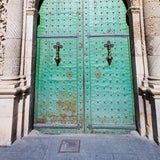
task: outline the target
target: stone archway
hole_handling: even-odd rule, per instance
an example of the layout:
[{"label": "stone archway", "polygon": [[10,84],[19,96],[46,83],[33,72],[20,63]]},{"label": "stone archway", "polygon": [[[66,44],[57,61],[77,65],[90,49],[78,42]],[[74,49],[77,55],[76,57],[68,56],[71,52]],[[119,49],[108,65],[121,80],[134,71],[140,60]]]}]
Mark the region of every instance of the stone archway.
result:
[{"label": "stone archway", "polygon": [[[123,1],[125,5],[128,10],[127,12],[129,19],[130,26],[131,44],[131,52],[133,64],[134,80],[135,96],[136,98],[137,96],[137,85],[135,84],[140,84],[144,77],[144,70],[143,65],[139,66],[140,63],[143,64],[142,46],[141,41],[142,43],[142,38],[140,26],[140,13],[139,2],[137,1],[128,1],[130,0],[125,1],[123,0]],[[29,54],[31,58],[29,63],[25,63],[24,68],[28,68],[25,64],[31,64],[33,65],[29,68],[33,68],[34,71],[35,69],[35,54],[36,48],[35,49],[36,44],[36,27],[38,15],[38,10],[43,1],[44,0],[40,0],[34,1],[35,0],[30,0],[27,6],[26,17],[26,42],[26,50],[28,56]],[[137,128],[142,135],[146,134],[145,133],[145,126],[141,124],[143,124],[144,119],[143,114],[140,118],[139,113],[141,112],[138,106],[138,100],[135,98],[136,100],[136,116]],[[30,82],[34,79],[34,76],[32,76],[31,69],[28,75],[26,73],[26,77],[29,83]],[[31,98],[33,101],[34,97],[34,90],[31,95]],[[136,67],[138,68],[142,68],[142,70],[137,70],[137,73],[136,71]],[[30,32],[30,31],[32,31],[32,38]],[[30,107],[33,109],[33,106]],[[29,37],[28,39],[27,41],[27,37]],[[30,50],[27,49],[28,48],[30,48]],[[30,62],[34,62],[34,63],[32,63]],[[35,86],[31,87],[34,88],[34,87]],[[31,116],[30,119],[32,119]]]},{"label": "stone archway", "polygon": [[[43,1],[44,0],[29,0],[28,5],[29,8],[36,8],[38,11],[40,7]],[[123,0],[124,3],[127,9],[132,6],[138,6],[139,5],[139,1],[135,0]]]},{"label": "stone archway", "polygon": [[[22,2],[22,0],[17,0],[16,2],[8,1],[7,11],[8,13],[7,23],[6,42],[4,62],[4,71],[0,81],[0,130],[2,131],[0,134],[0,145],[9,145],[16,139],[28,134],[32,130],[34,98],[34,83],[36,48],[36,41],[38,10],[43,0],[27,0]],[[159,29],[156,27],[160,25],[159,16],[160,2],[155,0],[151,1],[133,0],[122,0],[128,9],[127,14],[129,18],[131,43],[131,52],[134,76],[135,87],[136,107],[136,113],[137,129],[141,135],[145,136],[146,134],[150,139],[154,138],[157,143],[160,143],[160,117],[159,107],[160,101],[160,74],[159,67],[160,69],[159,58]],[[146,49],[147,47],[148,57],[147,58]],[[149,8],[153,8],[154,12]],[[149,67],[149,75],[148,72],[148,65]],[[137,96],[139,91],[139,97]],[[145,42],[147,46],[145,46]]]},{"label": "stone archway", "polygon": [[[137,86],[136,84],[140,85],[144,78],[144,69],[143,65],[139,66],[141,64],[139,63],[144,64],[145,58],[143,60],[143,55],[142,51],[143,46],[142,41],[143,38],[141,34],[141,28],[140,30],[141,22],[140,9],[139,5],[140,2],[136,0],[132,1],[128,0],[123,0],[124,3],[127,9],[128,9],[127,14],[129,18],[130,31],[131,39],[131,51],[133,66],[134,77],[134,81],[135,87],[134,85],[135,91],[135,96],[136,98],[137,96]],[[141,121],[144,121],[143,116],[141,117],[138,116],[140,111],[137,102],[138,100],[135,98],[136,100],[136,110],[137,116],[136,114],[137,122],[137,128],[142,134],[143,136],[145,133],[145,126],[141,126]],[[42,4],[43,0],[39,0],[35,1],[34,0],[30,0],[28,4],[28,8],[33,10],[33,8],[37,10],[39,9],[41,4]],[[143,68],[140,70],[135,68]]]},{"label": "stone archway", "polygon": [[[3,82],[1,86],[0,95],[1,104],[4,104],[6,112],[9,109],[10,113],[5,112],[8,117],[8,113],[9,115],[9,119],[5,118],[5,121],[8,121],[8,128],[4,128],[4,124],[0,122],[0,129],[4,131],[4,132],[0,134],[0,145],[9,145],[16,139],[28,134],[32,130],[34,99],[34,90],[35,68],[36,46],[37,22],[39,5],[41,4],[42,0],[28,0],[24,7],[25,8],[24,12],[23,23],[23,35],[22,32],[22,0],[18,1],[13,5],[11,0],[9,2],[8,11],[8,15],[11,15],[13,21],[12,13],[13,14],[13,6],[17,9],[14,13],[14,16],[18,17],[14,23],[20,28],[18,34],[20,41],[16,44],[19,44],[19,48],[16,48],[15,55],[11,54],[12,50],[6,55],[5,60],[5,66],[11,69],[8,73],[6,68],[5,72],[8,77],[2,77]],[[139,1],[124,1],[128,9],[127,13],[129,17],[130,24],[131,46],[131,53],[133,61],[133,68],[135,76],[135,83],[140,86],[145,74],[144,73],[144,68],[146,61],[145,53],[143,49],[143,44],[144,38],[142,34],[144,32],[141,26],[143,21],[141,18],[142,11],[140,10]],[[144,112],[143,108],[138,106],[138,99],[136,105],[137,128],[142,135],[145,135]],[[11,32],[13,40],[17,40],[13,30],[9,28],[14,26],[7,24],[8,30],[7,37]],[[7,44],[9,48],[11,45],[9,41],[12,40],[8,36],[8,42]],[[12,56],[14,63],[9,63],[10,57]],[[137,96],[137,88],[135,84],[135,98]],[[20,9],[18,10],[15,6],[16,5]]]}]

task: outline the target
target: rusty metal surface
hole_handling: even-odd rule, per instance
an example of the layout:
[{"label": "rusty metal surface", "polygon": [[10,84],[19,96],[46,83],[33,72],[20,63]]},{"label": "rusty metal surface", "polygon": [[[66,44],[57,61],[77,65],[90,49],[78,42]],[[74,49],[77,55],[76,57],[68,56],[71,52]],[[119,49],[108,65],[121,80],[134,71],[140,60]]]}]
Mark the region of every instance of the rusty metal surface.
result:
[{"label": "rusty metal surface", "polygon": [[[67,0],[65,1],[45,0],[40,10],[40,25],[38,26],[37,45],[36,86],[35,111],[35,118],[34,122],[35,126],[51,126],[39,129],[43,132],[52,133],[117,133],[126,132],[126,130],[119,131],[119,129],[107,129],[107,126],[118,126],[118,128],[126,128],[135,125],[135,116],[131,66],[129,30],[126,21],[126,9],[122,1],[117,0],[113,1],[85,0]],[[106,60],[106,55],[108,54],[108,50],[104,46],[108,40],[115,46],[110,49],[113,59],[110,66]],[[53,47],[58,41],[63,47],[57,52],[61,60],[58,67],[54,59],[56,56],[56,51]],[[105,127],[93,128],[86,127],[88,126],[95,126],[103,126]],[[75,128],[67,128],[72,125],[81,127]]]},{"label": "rusty metal surface", "polygon": [[[45,132],[47,132],[47,127],[52,133],[77,132],[83,132],[83,92],[82,73],[83,75],[82,56],[82,52],[78,50],[78,46],[82,43],[82,38],[78,35],[82,35],[82,31],[78,33],[77,30],[81,30],[81,19],[79,22],[79,17],[77,14],[77,10],[81,11],[82,7],[79,10],[79,6],[83,6],[81,2],[79,5],[79,1],[75,0],[74,2],[67,1],[63,1],[45,0],[42,5],[40,12],[40,24],[38,28],[37,63],[36,87],[35,120],[35,127],[38,126],[37,128],[45,128]],[[56,51],[53,47],[58,41],[64,47],[59,50],[59,55],[61,59],[59,66],[57,66],[54,59],[56,55]],[[77,127],[71,127],[73,126],[79,126]]]}]

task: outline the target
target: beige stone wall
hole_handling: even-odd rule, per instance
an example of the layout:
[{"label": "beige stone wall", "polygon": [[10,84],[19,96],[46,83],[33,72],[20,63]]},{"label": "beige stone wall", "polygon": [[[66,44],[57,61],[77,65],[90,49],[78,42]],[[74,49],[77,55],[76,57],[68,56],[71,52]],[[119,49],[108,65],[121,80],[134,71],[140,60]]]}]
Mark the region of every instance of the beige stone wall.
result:
[{"label": "beige stone wall", "polygon": [[160,90],[160,1],[158,0],[144,0],[144,5],[143,3],[144,9],[144,16],[145,28],[145,32],[147,48],[148,59],[149,73],[149,86],[152,88],[159,88]]},{"label": "beige stone wall", "polygon": [[160,107],[159,109],[160,103],[160,28],[160,1],[158,0],[143,0],[143,8],[144,18],[143,16],[144,21],[145,39],[147,52],[148,66],[148,87],[140,87],[141,93],[143,100],[144,104],[141,104],[141,107],[144,107],[145,112],[146,132],[146,136],[150,139],[154,139],[159,145],[160,143]]},{"label": "beige stone wall", "polygon": [[7,0],[1,0],[0,3],[0,77],[3,73],[3,65],[4,61],[5,45],[5,35],[6,31],[7,17],[7,7],[6,9],[7,4]]}]

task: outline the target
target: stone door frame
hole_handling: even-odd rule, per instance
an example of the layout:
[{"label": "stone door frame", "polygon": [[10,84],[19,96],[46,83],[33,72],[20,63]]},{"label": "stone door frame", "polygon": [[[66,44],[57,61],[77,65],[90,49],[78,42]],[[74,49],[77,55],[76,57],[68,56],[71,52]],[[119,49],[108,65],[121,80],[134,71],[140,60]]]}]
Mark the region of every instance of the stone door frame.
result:
[{"label": "stone door frame", "polygon": [[[5,53],[4,60],[3,75],[0,79],[0,130],[2,131],[0,134],[0,145],[10,145],[15,140],[29,134],[29,133],[33,128],[34,101],[35,79],[36,46],[37,22],[39,14],[38,10],[44,0],[17,0],[15,1],[7,1],[7,19],[5,41]],[[127,12],[130,29],[130,40],[133,76],[134,94],[135,99],[136,121],[137,130],[141,136],[146,136],[150,139],[155,141],[160,145],[160,77],[160,64],[158,63],[160,59],[159,50],[159,43],[160,34],[157,28],[160,23],[159,19],[160,19],[159,9],[160,9],[159,1],[155,0],[151,1],[143,0],[122,0],[127,8]]]},{"label": "stone door frame", "polygon": [[[123,0],[127,8],[127,14],[129,18],[130,37],[132,65],[133,73],[134,90],[136,117],[136,123],[137,129],[142,136],[146,135],[145,120],[145,113],[142,105],[138,105],[138,88],[143,84],[147,83],[146,80],[148,76],[148,68],[146,51],[144,34],[143,19],[143,13],[142,2],[133,1],[127,0]],[[30,87],[30,94],[26,95],[24,100],[25,108],[25,116],[24,135],[27,135],[33,128],[34,101],[34,90],[35,86],[34,84],[35,78],[35,74],[36,68],[35,70],[36,54],[36,43],[37,25],[38,15],[39,17],[38,9],[43,0],[29,0],[24,6],[23,28],[22,45],[21,60],[20,73],[26,80],[26,85]]]}]

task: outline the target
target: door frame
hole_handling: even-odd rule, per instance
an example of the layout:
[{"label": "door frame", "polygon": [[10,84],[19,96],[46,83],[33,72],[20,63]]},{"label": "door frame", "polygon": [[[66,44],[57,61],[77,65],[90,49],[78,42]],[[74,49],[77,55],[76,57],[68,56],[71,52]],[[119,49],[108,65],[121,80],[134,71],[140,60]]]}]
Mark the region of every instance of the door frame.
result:
[{"label": "door frame", "polygon": [[[143,26],[143,12],[141,6],[138,2],[129,0],[123,0],[124,3],[127,9],[127,15],[129,24],[130,36],[131,57],[133,77],[134,98],[135,100],[135,108],[136,122],[137,130],[142,134],[142,136],[145,131],[144,116],[144,112],[138,103],[138,87],[141,86],[142,81],[144,80],[147,74],[147,58],[145,50],[144,35],[144,28],[139,26]],[[38,11],[43,1],[44,0],[30,0],[27,2],[26,0],[26,8],[24,11],[23,33],[22,48],[21,58],[22,58],[21,66],[21,70],[26,77],[26,82],[29,87],[30,85],[30,93],[25,102],[25,107],[28,108],[26,115],[28,118],[29,123],[28,127],[31,131],[33,127],[34,104],[34,99],[35,93],[34,95],[35,85],[35,73],[36,52],[37,26],[39,14]],[[142,113],[143,111],[143,114],[139,114]]]}]

